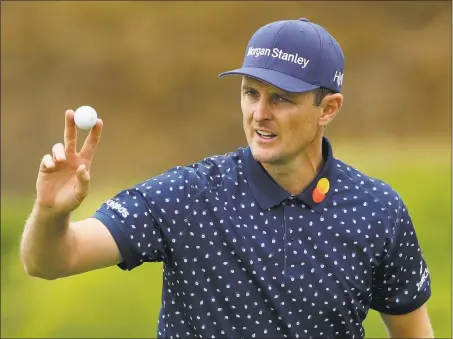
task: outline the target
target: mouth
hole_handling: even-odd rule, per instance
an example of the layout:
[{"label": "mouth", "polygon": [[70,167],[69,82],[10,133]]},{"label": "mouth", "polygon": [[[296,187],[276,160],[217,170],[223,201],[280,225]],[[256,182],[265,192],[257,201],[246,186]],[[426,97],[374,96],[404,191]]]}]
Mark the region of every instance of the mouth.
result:
[{"label": "mouth", "polygon": [[277,135],[272,133],[260,130],[255,130],[255,132],[259,137],[263,139],[270,140],[276,137]]}]

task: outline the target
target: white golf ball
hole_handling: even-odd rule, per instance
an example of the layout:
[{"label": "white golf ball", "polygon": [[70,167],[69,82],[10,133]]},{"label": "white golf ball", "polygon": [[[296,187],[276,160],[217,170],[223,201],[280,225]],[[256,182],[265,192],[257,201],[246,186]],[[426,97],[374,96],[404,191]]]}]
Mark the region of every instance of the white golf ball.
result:
[{"label": "white golf ball", "polygon": [[97,113],[92,107],[88,106],[80,106],[75,112],[74,117],[74,121],[77,126],[81,129],[88,130],[92,128],[96,123],[97,119],[98,118]]}]

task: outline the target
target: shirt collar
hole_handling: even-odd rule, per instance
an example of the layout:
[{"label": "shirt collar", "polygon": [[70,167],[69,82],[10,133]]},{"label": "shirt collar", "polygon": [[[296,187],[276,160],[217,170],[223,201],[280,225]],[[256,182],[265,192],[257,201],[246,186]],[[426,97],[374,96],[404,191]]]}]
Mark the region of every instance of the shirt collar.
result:
[{"label": "shirt collar", "polygon": [[250,147],[247,147],[245,153],[245,169],[249,186],[252,194],[262,209],[267,209],[280,204],[286,199],[295,198],[307,205],[318,213],[321,213],[331,197],[333,189],[332,185],[335,181],[336,170],[333,157],[332,148],[330,143],[327,138],[323,137],[322,144],[322,152],[324,160],[324,165],[310,185],[299,195],[293,196],[276,183],[259,162],[255,160],[251,152]]}]

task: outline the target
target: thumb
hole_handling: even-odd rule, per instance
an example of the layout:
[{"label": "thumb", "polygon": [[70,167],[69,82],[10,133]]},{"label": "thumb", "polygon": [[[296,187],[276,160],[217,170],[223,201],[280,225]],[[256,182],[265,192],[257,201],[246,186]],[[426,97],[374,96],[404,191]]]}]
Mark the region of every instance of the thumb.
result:
[{"label": "thumb", "polygon": [[76,175],[78,179],[75,186],[75,193],[76,197],[79,202],[82,202],[88,194],[90,182],[90,174],[87,170],[85,165],[81,165],[77,168],[76,173]]}]

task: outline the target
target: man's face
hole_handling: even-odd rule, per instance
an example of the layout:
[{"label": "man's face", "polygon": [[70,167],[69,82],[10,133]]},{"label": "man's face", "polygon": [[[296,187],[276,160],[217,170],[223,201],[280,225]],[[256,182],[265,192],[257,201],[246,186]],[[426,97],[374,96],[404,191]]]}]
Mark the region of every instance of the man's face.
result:
[{"label": "man's face", "polygon": [[313,143],[322,132],[322,128],[319,123],[323,112],[322,106],[314,107],[314,96],[313,92],[301,93],[289,93],[257,80],[243,76],[241,90],[241,104],[243,115],[243,126],[248,143],[256,160],[267,164],[285,164],[290,162],[306,151],[307,147]]}]

